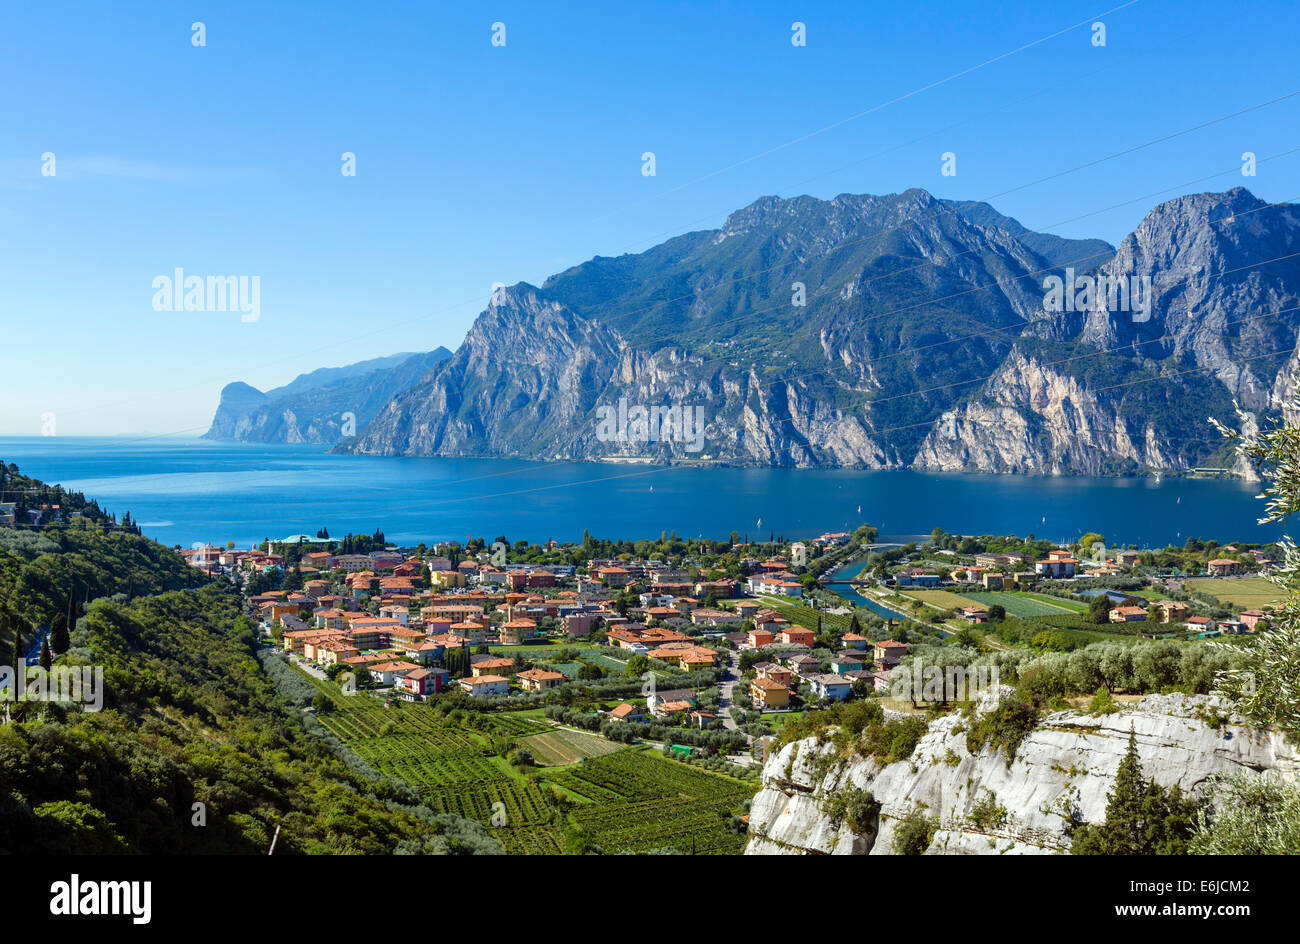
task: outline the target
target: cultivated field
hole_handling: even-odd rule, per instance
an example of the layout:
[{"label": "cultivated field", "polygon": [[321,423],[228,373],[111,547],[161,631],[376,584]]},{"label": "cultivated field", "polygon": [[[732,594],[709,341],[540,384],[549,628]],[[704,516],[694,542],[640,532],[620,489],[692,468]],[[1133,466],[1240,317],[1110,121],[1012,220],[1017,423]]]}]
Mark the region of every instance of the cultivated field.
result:
[{"label": "cultivated field", "polygon": [[531,751],[538,762],[544,765],[562,765],[574,763],[588,757],[602,756],[620,749],[620,745],[597,735],[565,729],[556,729],[551,731],[522,738],[519,744]]},{"label": "cultivated field", "polygon": [[1278,587],[1265,578],[1257,577],[1245,577],[1241,578],[1203,578],[1187,580],[1186,590],[1211,594],[1223,602],[1230,603],[1245,609],[1258,608],[1277,601],[1283,596]]},{"label": "cultivated field", "polygon": [[901,589],[897,592],[906,597],[910,597],[932,606],[945,610],[954,609],[959,610],[968,607],[972,601],[964,596],[944,590],[937,590]]},{"label": "cultivated field", "polygon": [[[740,810],[758,786],[659,757],[655,750],[620,745],[593,734],[556,729],[533,718],[534,712],[483,712],[483,731],[449,721],[426,705],[402,703],[392,708],[365,692],[345,697],[336,686],[301,673],[330,700],[332,710],[316,713],[321,723],[378,772],[406,781],[419,791],[423,803],[437,812],[452,813],[488,824],[504,815],[505,824],[490,829],[509,853],[556,854],[566,850],[566,833],[577,832],[607,852],[673,849],[680,852],[739,854],[746,838],[729,830],[731,814]],[[516,769],[501,754],[517,745],[527,747],[544,767]],[[568,811],[559,796],[574,804]]]},{"label": "cultivated field", "polygon": [[1050,597],[1035,596],[1014,592],[963,592],[960,596],[984,606],[1001,605],[1009,615],[1020,617],[1029,617],[1066,614],[1080,612],[1079,608],[1071,608]]}]

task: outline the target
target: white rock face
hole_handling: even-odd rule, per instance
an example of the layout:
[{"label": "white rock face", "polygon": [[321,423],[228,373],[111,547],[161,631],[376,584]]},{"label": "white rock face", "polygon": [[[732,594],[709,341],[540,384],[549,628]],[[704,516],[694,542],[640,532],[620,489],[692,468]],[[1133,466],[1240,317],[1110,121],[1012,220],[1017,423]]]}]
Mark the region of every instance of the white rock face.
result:
[{"label": "white rock face", "polygon": [[[819,780],[812,762],[833,748],[812,738],[787,745],[768,759],[763,772],[764,787],[754,800],[750,816],[751,839],[745,854],[893,854],[894,830],[899,821],[918,808],[939,820],[939,830],[926,854],[1055,854],[1069,851],[1066,821],[1103,822],[1109,792],[1133,730],[1145,777],[1198,794],[1212,775],[1242,770],[1273,771],[1292,780],[1300,773],[1300,754],[1277,733],[1247,727],[1237,716],[1213,728],[1208,720],[1222,709],[1207,696],[1152,695],[1118,713],[1097,716],[1071,710],[1046,716],[1021,743],[1010,766],[1004,753],[986,746],[973,756],[967,749],[966,721],[958,712],[932,722],[910,759],[882,767],[870,757],[835,764]],[[831,820],[823,808],[826,798],[850,787],[869,790],[881,807],[875,828],[860,834]],[[1005,821],[976,823],[971,814],[978,804],[989,805],[990,794],[995,805],[1005,810]],[[984,700],[978,710],[987,711],[1008,689],[1004,687]]]}]

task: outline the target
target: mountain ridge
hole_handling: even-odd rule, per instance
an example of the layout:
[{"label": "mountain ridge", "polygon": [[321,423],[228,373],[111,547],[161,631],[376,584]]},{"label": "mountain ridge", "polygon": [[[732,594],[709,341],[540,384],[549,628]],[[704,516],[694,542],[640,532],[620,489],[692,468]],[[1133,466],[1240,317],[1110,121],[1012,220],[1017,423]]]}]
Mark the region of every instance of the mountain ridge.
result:
[{"label": "mountain ridge", "polygon": [[[945,200],[915,188],[900,194],[762,197],[729,215],[718,229],[687,232],[640,253],[595,257],[532,285],[521,283],[498,291],[455,352],[437,368],[388,393],[354,435],[334,439],[336,451],[371,454],[658,462],[694,461],[803,467],[903,468],[1046,474],[1120,474],[1179,471],[1228,460],[1206,417],[1231,413],[1234,399],[1263,419],[1300,375],[1300,317],[1300,266],[1283,258],[1300,238],[1300,216],[1294,205],[1268,205],[1244,189],[1179,196],[1154,206],[1119,246],[1034,232],[986,203]],[[654,417],[699,408],[705,421],[702,442],[685,438],[671,425],[646,430],[637,408]],[[1068,305],[1051,309],[1049,280],[1067,282]],[[598,427],[621,403],[622,427],[610,435]],[[251,394],[232,389],[232,404]]]}]

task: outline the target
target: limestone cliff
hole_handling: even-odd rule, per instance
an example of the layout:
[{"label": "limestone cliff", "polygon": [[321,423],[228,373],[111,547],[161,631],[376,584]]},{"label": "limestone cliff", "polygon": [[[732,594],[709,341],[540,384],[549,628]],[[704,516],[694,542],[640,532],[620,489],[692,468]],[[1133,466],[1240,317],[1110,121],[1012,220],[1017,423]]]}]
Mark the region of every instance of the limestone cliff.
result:
[{"label": "limestone cliff", "polygon": [[[1104,821],[1108,793],[1133,730],[1145,775],[1168,787],[1199,793],[1212,775],[1247,770],[1295,778],[1300,772],[1300,755],[1280,734],[1253,729],[1230,715],[1226,724],[1214,719],[1220,710],[1205,696],[1151,695],[1117,713],[1095,716],[1073,710],[1046,716],[1020,744],[1009,764],[1004,752],[987,746],[974,755],[967,749],[966,720],[959,712],[932,721],[910,759],[883,766],[872,759],[858,757],[824,766],[816,758],[835,749],[812,738],[791,743],[769,757],[763,771],[763,787],[752,804],[747,854],[892,854],[896,824],[918,808],[940,825],[926,854],[1051,854],[1069,852],[1068,823]],[[859,833],[827,812],[836,793],[854,788],[871,792],[880,812]],[[987,711],[1008,688],[986,694],[976,711]]]}]

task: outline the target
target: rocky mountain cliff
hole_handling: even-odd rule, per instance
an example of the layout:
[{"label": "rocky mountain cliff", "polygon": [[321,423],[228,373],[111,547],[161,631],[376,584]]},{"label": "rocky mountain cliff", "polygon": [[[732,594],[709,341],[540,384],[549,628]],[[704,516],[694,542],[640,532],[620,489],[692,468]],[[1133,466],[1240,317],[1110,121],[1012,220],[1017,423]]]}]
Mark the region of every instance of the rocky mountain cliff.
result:
[{"label": "rocky mountain cliff", "polygon": [[211,426],[203,438],[257,442],[316,443],[333,444],[367,424],[395,393],[410,386],[452,353],[441,347],[426,354],[401,354],[370,360],[338,368],[324,368],[300,376],[287,385],[264,393],[245,383],[235,381],[224,388]]},{"label": "rocky mountain cliff", "polygon": [[[854,757],[828,765],[817,758],[835,749],[812,738],[790,743],[769,757],[763,769],[763,787],[752,804],[747,854],[893,854],[894,833],[899,822],[918,809],[939,822],[927,854],[1053,854],[1069,851],[1068,823],[1104,821],[1108,794],[1133,730],[1145,776],[1199,795],[1211,775],[1248,769],[1293,779],[1300,774],[1300,754],[1279,735],[1247,727],[1234,718],[1222,724],[1207,721],[1220,710],[1205,696],[1151,695],[1117,713],[1095,716],[1073,710],[1047,716],[1019,745],[1010,764],[1002,750],[986,746],[975,755],[968,751],[964,717],[957,712],[932,721],[910,758],[883,767],[871,758]],[[835,817],[836,797],[850,790],[868,791],[880,810],[859,831]],[[986,692],[976,712],[988,711],[1008,688]]]},{"label": "rocky mountain cliff", "polygon": [[[985,204],[940,200],[920,189],[886,196],[843,195],[832,200],[763,198],[731,215],[718,230],[687,233],[642,253],[592,259],[534,286],[522,284],[497,292],[456,353],[434,371],[384,390],[371,418],[339,450],[386,455],[505,456],[542,459],[701,460],[748,464],[1067,474],[1112,474],[1229,464],[1229,456],[1206,418],[1231,416],[1234,398],[1257,419],[1278,410],[1276,398],[1295,391],[1300,371],[1300,210],[1267,205],[1243,189],[1182,197],[1154,207],[1120,247],[1032,232]],[[214,432],[283,437],[305,428],[293,403],[248,410],[249,390],[227,389],[237,422],[214,422]]]}]

